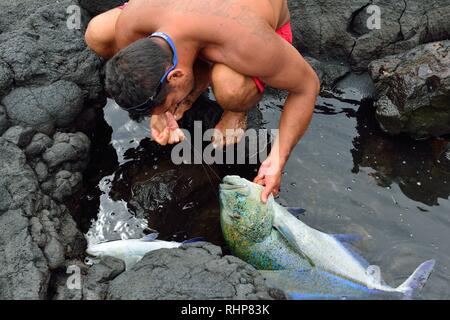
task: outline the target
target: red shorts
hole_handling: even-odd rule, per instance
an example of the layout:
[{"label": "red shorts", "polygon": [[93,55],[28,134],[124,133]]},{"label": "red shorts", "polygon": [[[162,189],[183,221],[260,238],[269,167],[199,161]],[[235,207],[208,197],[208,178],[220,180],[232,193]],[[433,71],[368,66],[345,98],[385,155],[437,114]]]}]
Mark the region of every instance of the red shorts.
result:
[{"label": "red shorts", "polygon": [[[293,35],[290,21],[284,25],[277,30],[276,31],[277,34],[291,44],[293,43]],[[260,92],[264,92],[266,85],[262,80],[256,77],[252,77]]]},{"label": "red shorts", "polygon": [[[277,30],[276,31],[277,34],[291,44],[293,43],[293,37],[290,20],[289,22],[284,25]],[[260,92],[264,92],[266,85],[262,80],[256,77],[251,77],[254,81]],[[125,3],[117,8],[122,9],[127,5],[127,4],[128,3]]]}]

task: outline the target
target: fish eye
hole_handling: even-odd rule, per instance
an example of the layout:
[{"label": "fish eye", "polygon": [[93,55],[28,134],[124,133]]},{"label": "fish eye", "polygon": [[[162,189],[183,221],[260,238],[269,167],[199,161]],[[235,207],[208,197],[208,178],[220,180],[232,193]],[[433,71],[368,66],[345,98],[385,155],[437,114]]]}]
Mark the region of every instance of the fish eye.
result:
[{"label": "fish eye", "polygon": [[238,191],[236,192],[237,196],[243,198],[247,198],[250,194],[250,192],[248,188],[248,187],[244,189],[246,190]]}]

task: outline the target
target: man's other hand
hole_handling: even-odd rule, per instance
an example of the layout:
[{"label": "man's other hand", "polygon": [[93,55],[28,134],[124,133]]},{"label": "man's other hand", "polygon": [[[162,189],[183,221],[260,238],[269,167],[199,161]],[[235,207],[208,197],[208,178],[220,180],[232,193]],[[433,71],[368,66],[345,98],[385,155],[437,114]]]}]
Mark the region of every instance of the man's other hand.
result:
[{"label": "man's other hand", "polygon": [[179,127],[177,122],[173,114],[169,112],[164,113],[166,114],[158,115],[154,115],[151,117],[150,124],[152,137],[159,145],[175,144],[185,140],[185,135]]}]

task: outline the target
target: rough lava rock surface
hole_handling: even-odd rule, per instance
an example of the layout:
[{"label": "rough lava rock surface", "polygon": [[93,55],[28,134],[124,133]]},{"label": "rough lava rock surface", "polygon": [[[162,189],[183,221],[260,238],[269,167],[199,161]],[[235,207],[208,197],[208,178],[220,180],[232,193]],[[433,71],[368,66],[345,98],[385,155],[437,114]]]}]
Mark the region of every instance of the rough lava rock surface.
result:
[{"label": "rough lava rock surface", "polygon": [[[450,2],[446,0],[431,0],[427,1],[407,0],[398,1],[382,0],[289,0],[291,11],[295,44],[304,54],[309,55],[319,60],[330,60],[347,61],[356,70],[364,71],[371,61],[385,56],[399,53],[413,48],[424,43],[448,39],[450,35]],[[380,8],[380,28],[369,29],[367,21],[371,22],[375,17],[369,6],[375,5]]]},{"label": "rough lava rock surface", "polygon": [[26,155],[18,146],[2,137],[0,141],[0,271],[0,299],[43,299],[47,297],[48,286],[50,278],[50,271],[64,266],[66,258],[79,256],[83,252],[84,240],[70,214],[64,205],[59,204],[41,190],[35,172],[27,161]]},{"label": "rough lava rock surface", "polygon": [[[63,201],[77,189],[89,160],[90,141],[83,133],[75,132],[69,128],[85,106],[104,99],[102,79],[103,60],[85,46],[84,33],[89,17],[114,7],[123,2],[119,0],[41,0],[3,0],[0,4],[0,299],[162,299],[269,299],[270,295],[260,274],[251,267],[235,257],[223,256],[218,248],[208,244],[197,244],[170,251],[164,250],[150,253],[130,271],[123,273],[123,263],[113,259],[87,269],[81,261],[85,248],[85,241]],[[317,70],[324,84],[331,87],[352,70],[365,71],[372,60],[407,51],[423,43],[448,39],[450,32],[450,2],[446,0],[406,0],[395,2],[387,0],[289,0],[297,46]],[[405,62],[385,60],[398,66],[396,73],[418,93],[417,98],[406,95],[413,104],[402,106],[409,110],[438,110],[439,117],[448,119],[448,110],[442,97],[448,97],[448,77],[442,63],[447,63],[441,49],[433,49],[430,45],[405,54],[429,59],[421,64],[421,70],[414,70]],[[83,286],[81,290],[67,290],[67,266],[80,267]],[[369,16],[365,10],[372,4],[380,6],[382,13],[380,29],[369,30],[365,24]],[[77,11],[67,11],[73,5],[81,5],[78,28],[67,27],[68,18]],[[385,78],[377,78],[382,102],[383,95],[393,101],[397,100],[382,88]],[[433,135],[448,131],[439,125],[439,132],[429,132]],[[420,126],[420,137],[427,130]],[[412,131],[411,126],[406,126],[401,130]],[[449,155],[445,153],[441,161],[446,161]],[[405,96],[403,91],[396,98]],[[444,46],[448,53],[448,42]]]},{"label": "rough lava rock surface", "polygon": [[163,249],[149,253],[137,264],[130,270],[121,274],[110,283],[107,298],[112,299],[128,299],[145,300],[168,299],[178,300],[185,299],[189,300],[218,299],[235,299],[239,300],[272,299],[263,277],[254,268],[234,256],[223,256],[219,247],[206,243],[195,243],[175,249]]},{"label": "rough lava rock surface", "polygon": [[71,123],[81,110],[84,102],[101,100],[103,91],[101,72],[103,63],[101,59],[87,47],[84,41],[84,32],[88,16],[84,10],[80,10],[79,23],[79,28],[69,28],[67,22],[69,18],[67,11],[70,6],[78,5],[78,1],[64,0],[57,3],[53,1],[40,1],[21,0],[13,2],[9,1],[0,4],[0,21],[10,21],[10,24],[1,24],[0,45],[0,104],[3,105],[10,122],[14,124],[30,126],[44,133],[53,134],[55,127],[64,127]]},{"label": "rough lava rock surface", "polygon": [[101,100],[103,89],[101,78],[103,61],[87,48],[83,38],[88,16],[84,10],[80,11],[80,29],[67,28],[68,8],[73,5],[79,5],[77,1],[64,0],[60,1],[5,0],[0,3],[0,299],[48,299],[53,276],[56,270],[65,270],[70,260],[80,258],[84,253],[85,241],[70,213],[63,203],[64,198],[73,194],[78,187],[89,159],[90,140],[81,132],[63,133],[61,129],[69,127],[87,103]]},{"label": "rough lava rock surface", "polygon": [[121,5],[126,2],[128,1],[124,0],[93,0],[79,0],[81,6],[85,9],[92,15],[94,16],[113,8],[117,7]]},{"label": "rough lava rock surface", "polygon": [[387,57],[370,63],[370,73],[375,83],[378,93],[377,110],[376,115],[383,129],[392,134],[407,133],[413,137],[421,139],[450,133],[450,40],[423,45],[405,53]]}]

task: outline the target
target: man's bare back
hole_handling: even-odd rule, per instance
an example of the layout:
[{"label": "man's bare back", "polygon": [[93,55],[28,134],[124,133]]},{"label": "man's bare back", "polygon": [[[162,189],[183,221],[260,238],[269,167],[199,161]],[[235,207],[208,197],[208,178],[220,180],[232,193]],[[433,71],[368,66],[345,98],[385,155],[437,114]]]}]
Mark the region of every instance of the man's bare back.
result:
[{"label": "man's bare back", "polygon": [[209,61],[219,63],[223,62],[223,56],[232,53],[250,35],[264,37],[268,27],[275,30],[289,22],[290,16],[286,0],[158,0],[133,0],[128,3],[127,9],[119,18],[116,27],[116,32],[120,39],[122,33],[126,39],[119,45],[119,49],[140,38],[146,36],[150,33],[159,29],[164,29],[168,26],[189,37],[192,41],[200,41],[202,44],[201,51],[197,53],[203,58]]}]

